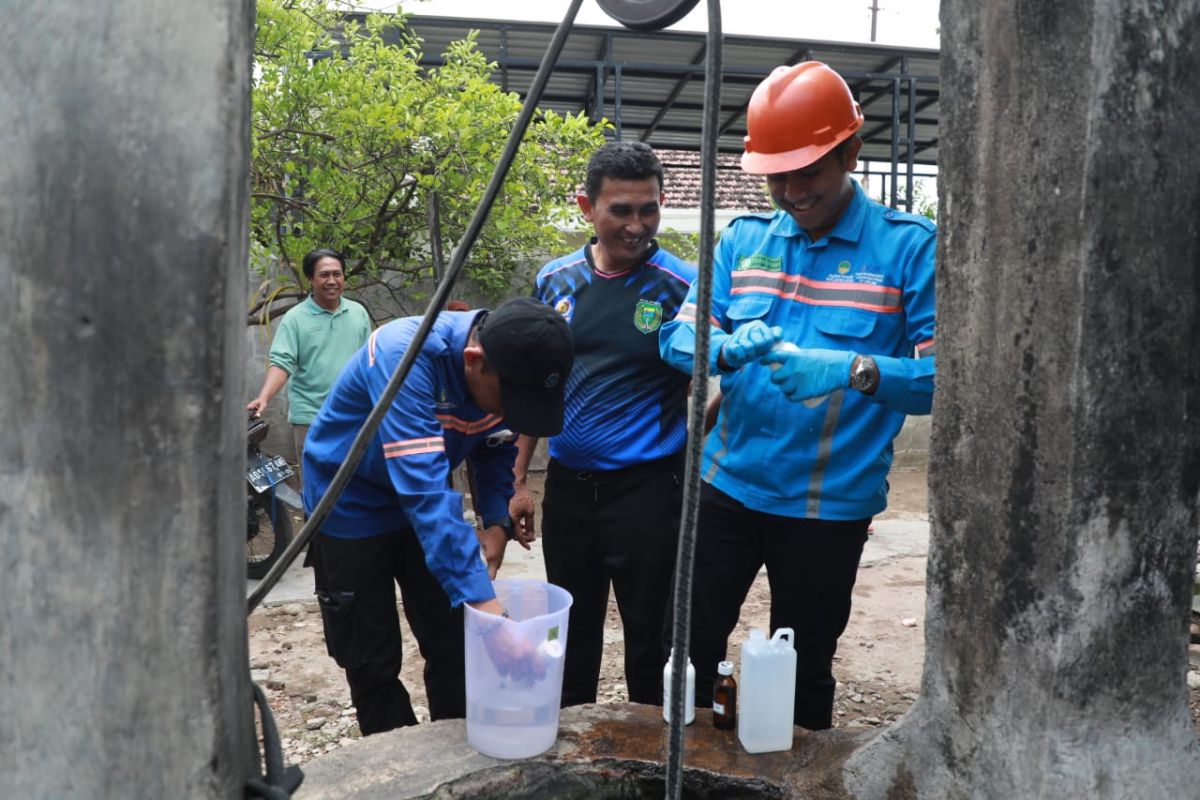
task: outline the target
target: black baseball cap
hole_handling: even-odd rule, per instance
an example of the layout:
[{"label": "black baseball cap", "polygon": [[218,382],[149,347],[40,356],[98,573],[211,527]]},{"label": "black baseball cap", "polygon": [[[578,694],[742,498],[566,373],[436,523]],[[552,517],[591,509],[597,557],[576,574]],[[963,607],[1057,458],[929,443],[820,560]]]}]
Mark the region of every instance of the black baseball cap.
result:
[{"label": "black baseball cap", "polygon": [[523,297],[507,301],[495,309],[482,315],[478,323],[477,333],[488,362],[499,375],[504,419],[520,433],[540,437],[558,435],[563,427],[565,385],[573,364],[573,338],[566,320],[557,311],[533,298]]}]

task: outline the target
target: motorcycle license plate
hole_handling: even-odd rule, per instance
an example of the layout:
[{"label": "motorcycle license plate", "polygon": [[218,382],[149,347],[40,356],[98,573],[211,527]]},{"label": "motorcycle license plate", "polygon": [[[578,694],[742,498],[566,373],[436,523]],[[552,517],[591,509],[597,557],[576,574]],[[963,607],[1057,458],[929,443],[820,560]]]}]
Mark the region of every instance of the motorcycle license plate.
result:
[{"label": "motorcycle license plate", "polygon": [[293,471],[284,457],[280,456],[261,456],[248,464],[247,479],[256,492],[260,493],[283,481],[292,475]]}]

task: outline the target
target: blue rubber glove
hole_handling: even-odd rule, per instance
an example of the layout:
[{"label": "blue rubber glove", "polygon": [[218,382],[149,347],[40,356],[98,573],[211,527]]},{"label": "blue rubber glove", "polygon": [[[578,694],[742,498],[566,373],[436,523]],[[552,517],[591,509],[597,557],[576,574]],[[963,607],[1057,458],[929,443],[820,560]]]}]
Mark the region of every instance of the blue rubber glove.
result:
[{"label": "blue rubber glove", "polygon": [[772,372],[771,379],[791,401],[798,402],[826,395],[849,386],[851,366],[856,356],[855,352],[823,349],[805,349],[786,347],[772,350],[762,358],[762,363],[780,365]]},{"label": "blue rubber glove", "polygon": [[758,359],[769,352],[774,345],[782,339],[782,327],[768,327],[762,320],[753,320],[736,329],[724,343],[721,353],[721,358],[730,370],[737,369]]}]

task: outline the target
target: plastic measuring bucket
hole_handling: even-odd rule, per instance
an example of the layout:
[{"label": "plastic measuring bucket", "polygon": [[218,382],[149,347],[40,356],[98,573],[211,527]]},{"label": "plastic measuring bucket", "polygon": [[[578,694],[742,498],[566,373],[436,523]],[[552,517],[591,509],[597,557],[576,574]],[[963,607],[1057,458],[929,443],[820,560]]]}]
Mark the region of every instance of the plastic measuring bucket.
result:
[{"label": "plastic measuring bucket", "polygon": [[539,580],[501,579],[494,582],[495,591],[511,617],[506,619],[465,606],[465,658],[468,743],[481,753],[497,758],[514,759],[533,757],[551,748],[557,737],[569,613],[574,598],[565,589]]}]

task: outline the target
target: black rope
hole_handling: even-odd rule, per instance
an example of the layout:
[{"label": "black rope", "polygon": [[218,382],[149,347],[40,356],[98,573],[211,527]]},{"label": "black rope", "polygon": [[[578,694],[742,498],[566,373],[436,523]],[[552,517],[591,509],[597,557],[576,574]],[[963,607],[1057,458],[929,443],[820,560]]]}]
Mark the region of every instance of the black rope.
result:
[{"label": "black rope", "polygon": [[285,766],[283,760],[281,740],[264,692],[258,685],[252,682],[253,698],[261,719],[263,739],[263,757],[265,764],[265,775],[247,780],[245,784],[245,798],[261,798],[265,800],[286,800],[296,791],[303,779],[303,774],[299,766]]},{"label": "black rope", "polygon": [[467,256],[487,219],[488,214],[499,192],[568,35],[582,0],[572,0],[570,7],[557,29],[526,96],[525,101],[484,194],[458,246],[454,252],[445,278],[437,287],[409,346],[386,387],[353,443],[346,459],[338,470],[328,488],[300,532],[248,598],[248,614],[253,612],[304,548],[326,518],[353,474],[411,368],[440,311],[444,305],[466,261]]},{"label": "black rope", "polygon": [[685,477],[675,580],[673,646],[675,657],[671,673],[670,725],[665,797],[674,800],[681,798],[685,720],[685,689],[687,656],[690,642],[691,602],[695,546],[701,484],[700,471],[708,393],[710,340],[708,329],[712,297],[712,255],[714,235],[714,200],[720,103],[721,56],[722,38],[720,0],[708,0],[704,110],[702,124],[701,164],[702,186],[694,356]]}]

